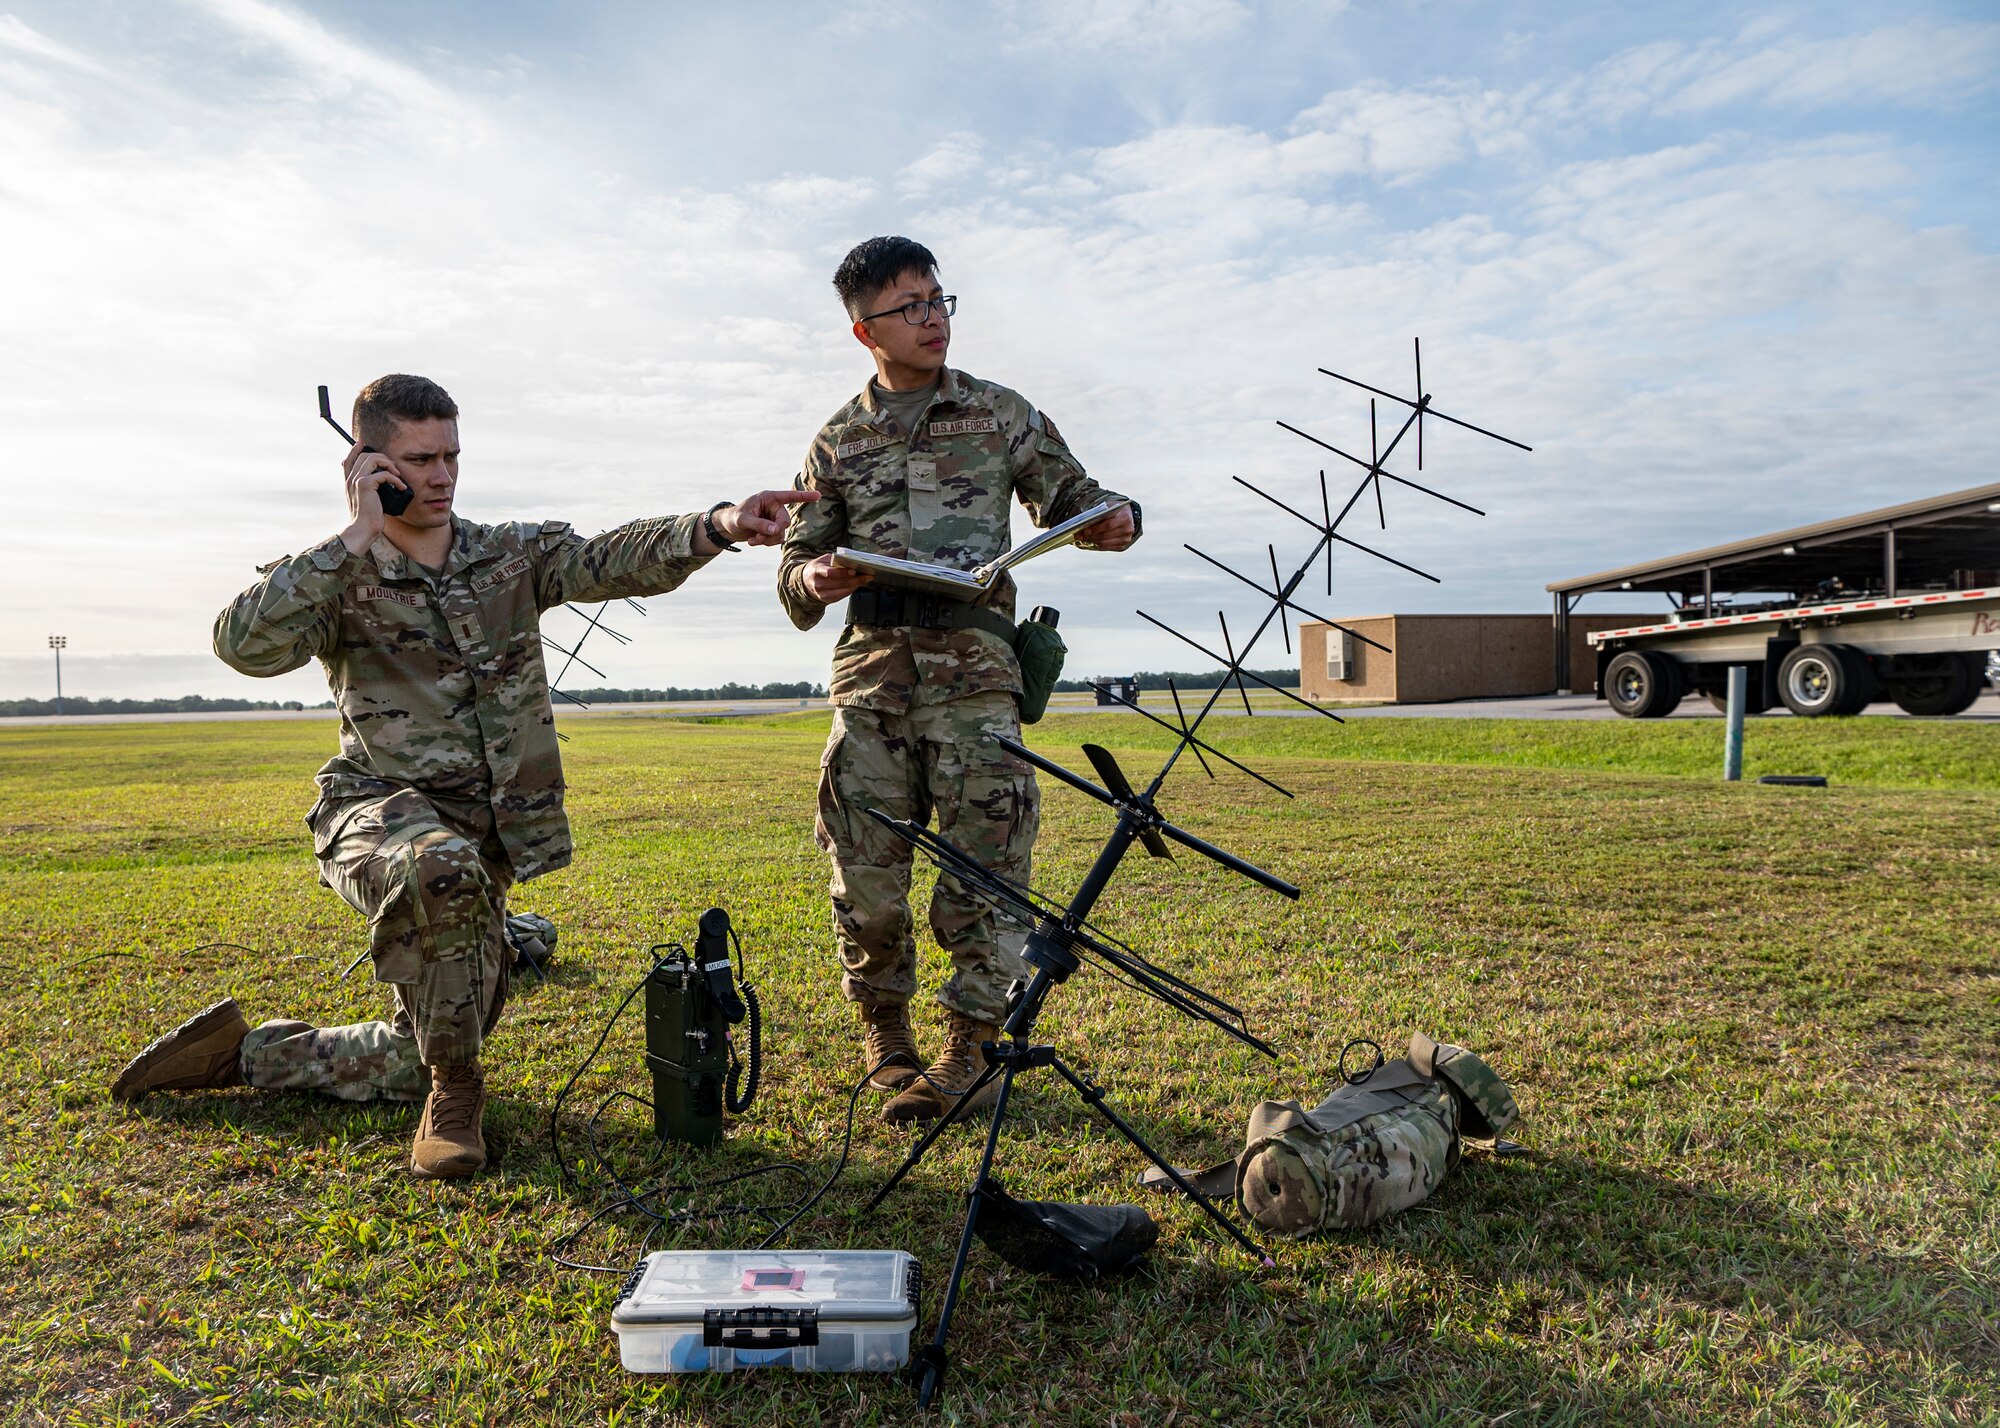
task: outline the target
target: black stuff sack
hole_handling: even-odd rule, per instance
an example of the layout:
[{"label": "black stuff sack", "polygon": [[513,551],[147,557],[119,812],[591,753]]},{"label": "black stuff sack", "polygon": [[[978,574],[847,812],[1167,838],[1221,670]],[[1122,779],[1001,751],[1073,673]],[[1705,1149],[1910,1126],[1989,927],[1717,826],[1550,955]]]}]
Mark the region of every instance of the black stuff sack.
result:
[{"label": "black stuff sack", "polygon": [[975,1233],[998,1256],[1015,1268],[1052,1277],[1087,1280],[1124,1270],[1154,1245],[1158,1237],[1158,1225],[1143,1208],[1131,1204],[1104,1206],[1017,1200],[996,1180],[989,1178],[981,1185]]}]

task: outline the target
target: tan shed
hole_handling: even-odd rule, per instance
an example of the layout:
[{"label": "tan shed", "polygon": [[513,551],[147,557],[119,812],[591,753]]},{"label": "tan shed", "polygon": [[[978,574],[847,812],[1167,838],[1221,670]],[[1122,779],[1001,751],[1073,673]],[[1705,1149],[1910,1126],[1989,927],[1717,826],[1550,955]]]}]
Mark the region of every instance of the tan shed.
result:
[{"label": "tan shed", "polygon": [[[1311,622],[1300,626],[1301,694],[1313,700],[1417,703],[1548,694],[1556,689],[1556,663],[1551,616],[1528,614],[1402,614],[1342,620],[1344,628]],[[1585,637],[1592,630],[1620,628],[1649,616],[1611,613],[1570,618],[1571,668],[1593,668]]]}]

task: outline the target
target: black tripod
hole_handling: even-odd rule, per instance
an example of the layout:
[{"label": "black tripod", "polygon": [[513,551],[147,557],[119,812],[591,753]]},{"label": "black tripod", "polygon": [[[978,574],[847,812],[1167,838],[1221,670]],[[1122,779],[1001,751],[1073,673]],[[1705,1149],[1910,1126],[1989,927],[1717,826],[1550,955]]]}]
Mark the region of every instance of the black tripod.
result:
[{"label": "black tripod", "polygon": [[1035,922],[1023,953],[1034,974],[1012,1001],[1002,1041],[982,1046],[986,1065],[974,1082],[923,1136],[867,1207],[873,1210],[897,1187],[944,1131],[966,1115],[965,1109],[996,1076],[1001,1083],[933,1340],[912,1356],[920,1406],[929,1406],[949,1366],[946,1342],[1017,1073],[1052,1067],[1083,1102],[1158,1167],[1228,1235],[1267,1268],[1275,1262],[1105,1102],[1104,1091],[1065,1062],[1053,1046],[1032,1044],[1031,1034],[1049,993],[1082,966],[1082,955],[1095,955],[1149,993],[1216,1025],[1269,1056],[1273,1049],[1242,1027],[1242,1013],[1149,962],[1129,948],[1091,929],[1085,919],[1130,845],[1140,840],[1157,856],[1169,856],[1165,837],[1192,848],[1294,900],[1300,889],[1164,821],[1153,809],[1151,794],[1136,794],[1107,749],[1087,744],[1084,751],[1110,788],[1105,789],[1005,737],[999,741],[1017,756],[1119,811],[1117,826],[1067,909],[1058,910],[991,872],[927,829],[870,810],[871,814],[934,857],[945,871],[980,889],[1017,916],[1030,915]]}]

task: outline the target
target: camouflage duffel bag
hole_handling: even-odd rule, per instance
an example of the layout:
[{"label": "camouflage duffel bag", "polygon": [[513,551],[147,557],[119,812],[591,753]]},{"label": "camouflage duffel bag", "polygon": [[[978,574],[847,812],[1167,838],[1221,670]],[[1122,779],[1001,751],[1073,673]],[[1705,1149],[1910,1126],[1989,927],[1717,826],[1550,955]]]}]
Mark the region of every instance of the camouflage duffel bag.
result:
[{"label": "camouflage duffel bag", "polygon": [[1244,1214],[1267,1230],[1299,1238],[1329,1229],[1363,1228],[1426,1200],[1459,1159],[1461,1137],[1492,1140],[1516,1120],[1517,1110],[1508,1086],[1475,1054],[1416,1033],[1407,1056],[1343,1083],[1310,1112],[1295,1102],[1264,1102],[1251,1114],[1245,1148],[1235,1164],[1235,1196]]}]

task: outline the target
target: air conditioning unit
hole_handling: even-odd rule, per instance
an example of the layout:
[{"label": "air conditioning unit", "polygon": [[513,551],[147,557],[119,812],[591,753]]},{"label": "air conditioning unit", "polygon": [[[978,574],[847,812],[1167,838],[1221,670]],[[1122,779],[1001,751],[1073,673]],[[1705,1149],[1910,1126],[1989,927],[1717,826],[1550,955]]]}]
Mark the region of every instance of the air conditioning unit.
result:
[{"label": "air conditioning unit", "polygon": [[1328,678],[1333,681],[1348,682],[1355,677],[1353,635],[1345,630],[1329,627],[1326,640]]}]

